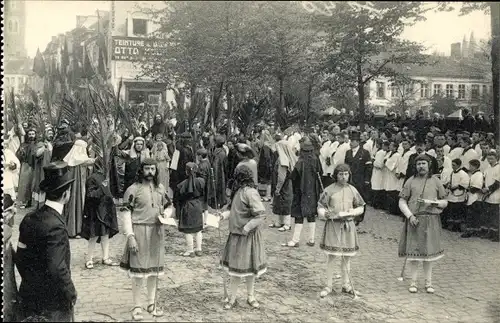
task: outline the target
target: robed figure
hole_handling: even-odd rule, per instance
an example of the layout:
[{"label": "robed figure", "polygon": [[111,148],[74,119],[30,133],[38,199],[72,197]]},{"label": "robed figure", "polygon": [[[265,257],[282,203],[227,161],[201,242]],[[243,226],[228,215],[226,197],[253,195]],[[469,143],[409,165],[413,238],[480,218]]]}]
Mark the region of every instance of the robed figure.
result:
[{"label": "robed figure", "polygon": [[36,131],[33,129],[31,129],[26,132],[24,143],[22,143],[20,148],[17,153],[17,157],[21,163],[21,168],[20,172],[19,179],[18,193],[17,200],[21,208],[27,206],[31,206],[32,195],[33,191],[33,171],[35,166],[36,142]]},{"label": "robed figure", "polygon": [[49,164],[52,156],[52,149],[53,151],[52,141],[54,136],[54,132],[52,127],[46,128],[43,140],[37,143],[36,147],[35,156],[34,170],[33,193],[33,198],[39,205],[45,202],[45,193],[40,190],[39,184],[44,178],[44,173],[43,168]]},{"label": "robed figure", "polygon": [[71,185],[71,196],[69,201],[65,206],[63,214],[67,228],[69,237],[74,238],[80,235],[82,229],[83,213],[85,197],[85,185],[87,177],[87,166],[94,164],[95,159],[90,158],[87,153],[87,142],[81,139],[77,139],[69,153],[64,158],[64,162],[68,163],[70,176],[74,181]]},{"label": "robed figure", "polygon": [[[225,140],[223,136],[217,135],[215,138],[215,147],[212,153],[211,158],[211,165],[213,169],[213,179],[210,181],[215,181],[215,185],[213,182],[209,183],[208,182],[208,186],[213,188],[209,191],[216,191],[209,200],[209,206],[216,209],[226,204],[226,183],[227,173],[226,175],[227,167],[227,156],[226,151],[224,147],[224,142]],[[217,206],[215,201],[217,201]],[[212,197],[215,196],[215,199]]]},{"label": "robed figure", "polygon": [[187,179],[186,166],[187,162],[195,162],[195,157],[194,152],[192,148],[192,137],[189,133],[185,132],[180,135],[180,140],[177,147],[177,151],[174,154],[178,153],[177,165],[173,165],[175,161],[173,159],[171,167],[172,171],[170,179],[170,187],[175,191],[178,185],[183,181]]}]

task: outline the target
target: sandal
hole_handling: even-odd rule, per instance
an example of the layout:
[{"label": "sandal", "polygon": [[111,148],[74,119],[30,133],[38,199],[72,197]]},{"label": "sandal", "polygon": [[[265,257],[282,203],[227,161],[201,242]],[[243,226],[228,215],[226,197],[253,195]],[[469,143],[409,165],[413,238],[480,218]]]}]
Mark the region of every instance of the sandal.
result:
[{"label": "sandal", "polygon": [[249,304],[252,308],[257,309],[261,306],[260,305],[258,301],[254,298],[252,299],[247,299],[248,306]]},{"label": "sandal", "polygon": [[315,242],[311,241],[307,242],[307,245],[311,247],[314,247],[315,246]]},{"label": "sandal", "polygon": [[160,317],[164,315],[164,314],[162,310],[157,309],[157,306],[154,304],[149,304],[147,308],[148,313],[155,317]]},{"label": "sandal", "polygon": [[142,314],[142,308],[139,306],[132,308],[132,319],[135,321],[142,321],[144,318]]},{"label": "sandal", "polygon": [[195,251],[195,255],[199,257],[203,256],[203,255],[202,251]]},{"label": "sandal", "polygon": [[117,266],[120,264],[116,262],[115,262],[109,258],[102,260],[102,264],[109,266]]},{"label": "sandal", "polygon": [[285,225],[281,226],[278,230],[280,232],[290,231],[291,230],[291,226]]},{"label": "sandal", "polygon": [[417,293],[418,291],[416,284],[411,284],[408,290],[409,290],[410,293]]},{"label": "sandal", "polygon": [[299,247],[299,243],[297,242],[290,241],[281,245],[284,247],[295,248],[297,248]]},{"label": "sandal", "polygon": [[226,302],[225,306],[224,304],[224,309],[226,310],[230,310],[237,306],[238,304],[237,300],[235,300],[235,301],[231,303],[230,301]]},{"label": "sandal", "polygon": [[343,286],[342,289],[342,293],[344,293],[355,296],[358,294],[357,291],[356,291],[350,286]]},{"label": "sandal", "polygon": [[435,290],[434,289],[431,285],[427,285],[426,287],[425,285],[426,292],[430,294],[434,294]]},{"label": "sandal", "polygon": [[85,264],[85,268],[88,269],[93,269],[94,267],[93,261],[89,260],[91,261],[87,261]]},{"label": "sandal", "polygon": [[283,225],[279,225],[275,223],[270,224],[268,227],[271,228],[282,228],[285,226]]},{"label": "sandal", "polygon": [[184,252],[186,253],[182,253],[181,256],[184,257],[189,257],[193,258],[195,257],[195,253],[193,252]]},{"label": "sandal", "polygon": [[320,297],[323,298],[331,294],[332,292],[332,288],[328,287],[325,287],[320,293]]}]

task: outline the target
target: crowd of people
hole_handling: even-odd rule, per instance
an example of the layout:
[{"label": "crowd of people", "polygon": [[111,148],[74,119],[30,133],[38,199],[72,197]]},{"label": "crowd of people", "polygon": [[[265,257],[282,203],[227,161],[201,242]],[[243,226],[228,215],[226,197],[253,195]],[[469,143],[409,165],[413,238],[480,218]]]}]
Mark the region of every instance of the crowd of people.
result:
[{"label": "crowd of people", "polygon": [[[356,227],[364,220],[367,204],[405,219],[398,254],[409,262],[411,275],[410,293],[417,292],[417,264],[423,261],[427,293],[433,293],[432,264],[445,254],[441,242],[441,228],[460,233],[463,238],[478,237],[499,242],[500,173],[498,144],[491,133],[470,129],[467,122],[447,130],[437,122],[419,119],[404,124],[390,119],[382,125],[361,128],[354,123],[332,121],[301,131],[282,130],[268,125],[260,125],[247,135],[240,133],[229,136],[215,132],[200,133],[183,124],[176,129],[157,114],[152,127],[136,131],[141,135],[130,135],[130,129],[116,130],[112,140],[110,168],[104,167],[85,127],[63,120],[56,129],[48,124],[41,135],[33,125],[25,123],[12,127],[5,138],[4,159],[4,205],[11,205],[3,213],[8,216],[14,212],[13,201],[21,208],[35,207],[21,222],[19,241],[13,257],[22,279],[18,305],[25,317],[44,314],[54,320],[71,320],[77,293],[70,276],[70,247],[68,238],[84,238],[89,242],[84,266],[90,270],[94,267],[94,250],[98,242],[102,245],[102,264],[123,267],[131,277],[134,306],[132,314],[134,320],[142,320],[141,286],[146,279],[148,300],[146,311],[155,316],[163,315],[156,303],[157,278],[163,274],[165,236],[161,218],[175,217],[179,231],[187,237],[184,257],[203,257],[203,233],[210,210],[222,220],[229,219],[229,235],[219,261],[231,278],[226,310],[235,306],[238,285],[245,277],[249,306],[260,307],[254,293],[255,279],[268,270],[262,228],[266,215],[265,203],[270,201],[273,220],[269,227],[291,235],[284,248],[299,248],[305,218],[309,229],[306,246],[315,247],[316,219],[326,220],[318,246],[328,255],[325,287],[319,295],[324,298],[333,291],[334,257],[341,257],[342,291],[356,296],[350,277],[350,260],[359,249]],[[120,209],[127,243],[122,259],[115,261],[109,257],[110,239],[119,232],[117,214]]]}]

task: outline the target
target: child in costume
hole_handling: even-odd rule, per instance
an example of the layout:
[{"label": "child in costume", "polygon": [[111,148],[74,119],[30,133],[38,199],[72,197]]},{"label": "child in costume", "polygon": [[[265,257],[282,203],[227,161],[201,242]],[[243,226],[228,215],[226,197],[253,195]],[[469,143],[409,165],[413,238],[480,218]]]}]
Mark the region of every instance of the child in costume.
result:
[{"label": "child in costume", "polygon": [[318,203],[318,216],[326,220],[321,240],[320,247],[328,255],[327,270],[327,285],[321,292],[320,296],[325,297],[331,293],[333,289],[334,261],[335,257],[340,256],[341,260],[342,284],[342,292],[354,294],[355,292],[350,281],[350,267],[351,257],[356,255],[359,249],[358,240],[355,223],[355,218],[362,215],[364,211],[365,202],[356,188],[348,183],[351,175],[349,166],[345,164],[339,164],[335,169],[333,176],[334,183],[327,187],[322,194]]},{"label": "child in costume", "polygon": [[225,309],[231,309],[237,304],[236,299],[236,293],[242,277],[245,277],[247,288],[247,303],[252,307],[257,309],[260,305],[254,296],[255,279],[264,273],[267,269],[267,260],[261,228],[265,218],[265,209],[255,183],[252,170],[248,167],[244,165],[240,165],[235,172],[233,190],[231,196],[230,212],[225,216],[229,216],[229,235],[222,255],[221,264],[225,270],[229,273],[230,281],[229,302],[225,305]]}]

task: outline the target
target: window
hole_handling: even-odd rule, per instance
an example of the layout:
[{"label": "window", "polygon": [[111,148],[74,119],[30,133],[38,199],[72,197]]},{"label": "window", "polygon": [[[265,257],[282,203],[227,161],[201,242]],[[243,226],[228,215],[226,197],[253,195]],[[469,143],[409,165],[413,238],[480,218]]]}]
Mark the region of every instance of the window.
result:
[{"label": "window", "polygon": [[404,89],[404,93],[406,97],[411,98],[413,98],[415,93],[414,88],[414,84],[413,82],[411,83],[406,85]]},{"label": "window", "polygon": [[421,84],[420,95],[423,98],[429,98],[429,84]]},{"label": "window", "polygon": [[446,87],[446,97],[449,98],[453,98],[453,84],[447,84]]},{"label": "window", "polygon": [[133,34],[136,35],[147,35],[147,20],[145,19],[132,19],[133,23]]},{"label": "window", "polygon": [[477,100],[479,97],[479,85],[475,84],[473,84],[471,90],[471,99],[473,100]]},{"label": "window", "polygon": [[458,87],[458,99],[465,99],[465,97],[466,89],[465,84],[459,84]]},{"label": "window", "polygon": [[487,85],[483,85],[482,88],[482,94],[483,96],[487,96],[488,94],[488,90]]},{"label": "window", "polygon": [[391,96],[392,98],[393,96],[393,98],[398,96],[398,88],[396,84],[395,83],[391,83],[389,90],[390,90]]},{"label": "window", "polygon": [[433,95],[440,95],[442,91],[442,85],[440,84],[434,84],[433,87]]},{"label": "window", "polygon": [[385,83],[383,82],[378,82],[376,83],[377,89],[377,98],[385,98]]}]

